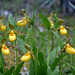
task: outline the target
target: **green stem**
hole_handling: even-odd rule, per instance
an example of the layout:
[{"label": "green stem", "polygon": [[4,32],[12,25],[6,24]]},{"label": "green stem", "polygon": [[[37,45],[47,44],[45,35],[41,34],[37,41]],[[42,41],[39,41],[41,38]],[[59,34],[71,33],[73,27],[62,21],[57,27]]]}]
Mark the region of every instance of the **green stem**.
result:
[{"label": "green stem", "polygon": [[1,71],[4,75],[5,71],[4,62],[4,56],[1,52],[1,47],[0,50],[0,73]]},{"label": "green stem", "polygon": [[51,52],[53,49],[53,32],[52,35],[52,43]]},{"label": "green stem", "polygon": [[34,39],[34,24],[32,29],[33,33],[33,41]]},{"label": "green stem", "polygon": [[49,66],[49,29],[48,32],[48,55],[47,66]]},{"label": "green stem", "polygon": [[18,65],[17,54],[16,42],[16,39],[15,42],[15,51],[16,55],[15,53],[16,57],[16,69]]},{"label": "green stem", "polygon": [[35,56],[35,75],[37,75],[37,53]]},{"label": "green stem", "polygon": [[[35,75],[37,75],[37,53],[35,56]],[[34,25],[32,26],[33,38],[33,46],[34,44]]]},{"label": "green stem", "polygon": [[1,67],[1,47],[0,49],[0,69]]},{"label": "green stem", "polygon": [[72,64],[73,66],[74,56],[74,55],[72,55]]},{"label": "green stem", "polygon": [[[60,74],[61,75],[62,75],[62,71],[63,63],[63,59],[62,57],[61,63]],[[62,55],[64,54],[62,53],[61,53]]]}]

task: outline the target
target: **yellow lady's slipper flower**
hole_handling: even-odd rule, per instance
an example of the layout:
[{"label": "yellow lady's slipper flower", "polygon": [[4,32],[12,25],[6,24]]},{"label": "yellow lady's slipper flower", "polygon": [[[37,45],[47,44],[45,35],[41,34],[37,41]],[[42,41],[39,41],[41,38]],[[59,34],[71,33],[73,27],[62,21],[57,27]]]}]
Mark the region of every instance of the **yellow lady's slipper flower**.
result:
[{"label": "yellow lady's slipper flower", "polygon": [[27,19],[24,19],[17,22],[18,27],[19,26],[26,26],[27,24]]},{"label": "yellow lady's slipper flower", "polygon": [[12,43],[16,38],[16,36],[13,30],[12,30],[10,34],[9,35],[9,39]]},{"label": "yellow lady's slipper flower", "polygon": [[0,31],[5,31],[6,30],[6,26],[2,25],[0,27]]},{"label": "yellow lady's slipper flower", "polygon": [[8,55],[9,53],[9,49],[4,45],[3,44],[1,51],[2,49],[2,52],[4,55]]},{"label": "yellow lady's slipper flower", "polygon": [[61,25],[60,32],[62,35],[66,35],[67,34],[67,30],[62,26]]},{"label": "yellow lady's slipper flower", "polygon": [[27,52],[26,54],[22,56],[21,61],[25,62],[29,61],[31,57],[30,52]]},{"label": "yellow lady's slipper flower", "polygon": [[66,48],[66,52],[70,54],[75,54],[75,49],[68,44],[67,44]]}]

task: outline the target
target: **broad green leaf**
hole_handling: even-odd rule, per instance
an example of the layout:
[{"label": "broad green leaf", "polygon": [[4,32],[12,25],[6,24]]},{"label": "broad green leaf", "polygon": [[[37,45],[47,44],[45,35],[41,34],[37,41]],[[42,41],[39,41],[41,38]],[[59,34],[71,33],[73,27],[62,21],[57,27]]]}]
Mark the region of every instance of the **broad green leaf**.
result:
[{"label": "broad green leaf", "polygon": [[68,63],[64,62],[63,63],[68,66],[69,66],[73,69],[75,70],[75,67],[72,65]]},{"label": "broad green leaf", "polygon": [[24,48],[25,44],[25,43],[22,39],[18,38],[17,39],[17,40],[21,50],[25,53],[27,51],[25,47]]},{"label": "broad green leaf", "polygon": [[47,75],[53,75],[53,73],[50,67],[48,65],[47,71]]},{"label": "broad green leaf", "polygon": [[32,48],[34,49],[32,49],[34,53],[34,57],[37,53],[37,48],[35,39],[31,41],[34,42],[32,44]]},{"label": "broad green leaf", "polygon": [[53,75],[58,75],[59,70],[59,66],[57,66],[53,72]]},{"label": "broad green leaf", "polygon": [[38,54],[38,58],[41,66],[44,62],[44,56],[42,52],[39,52]]},{"label": "broad green leaf", "polygon": [[9,14],[8,21],[8,22],[14,26],[15,30],[17,29],[17,25],[11,14]]},{"label": "broad green leaf", "polygon": [[51,30],[51,32],[53,32],[57,38],[58,43],[60,46],[61,49],[64,45],[63,42],[57,33]]},{"label": "broad green leaf", "polygon": [[51,51],[51,53],[49,55],[49,66],[51,66],[55,57],[56,53],[56,50],[55,50]]},{"label": "broad green leaf", "polygon": [[41,18],[45,26],[49,31],[50,28],[50,22],[49,21],[44,15],[40,14],[39,15]]},{"label": "broad green leaf", "polygon": [[7,72],[6,71],[4,75],[11,75],[13,72],[15,68],[15,66],[11,67]]},{"label": "broad green leaf", "polygon": [[35,75],[35,71],[34,73],[35,70],[34,65],[35,67],[34,63],[35,65],[34,60],[30,59],[30,66],[29,75]]},{"label": "broad green leaf", "polygon": [[0,71],[0,75],[4,75],[1,73]]},{"label": "broad green leaf", "polygon": [[47,70],[47,66],[46,63],[42,64],[38,69],[38,74],[36,75],[46,75]]},{"label": "broad green leaf", "polygon": [[0,72],[4,73],[5,71],[4,60],[4,56],[1,52],[0,55],[0,63],[1,61],[0,66],[1,68],[0,69],[1,71]]},{"label": "broad green leaf", "polygon": [[19,75],[19,73],[24,63],[23,61],[22,64],[21,62],[13,73],[13,75]]},{"label": "broad green leaf", "polygon": [[65,75],[75,75],[75,74],[71,73],[67,74]]},{"label": "broad green leaf", "polygon": [[52,72],[58,64],[62,58],[66,56],[68,54],[63,54],[65,55],[61,55],[57,58],[56,58],[51,66]]}]

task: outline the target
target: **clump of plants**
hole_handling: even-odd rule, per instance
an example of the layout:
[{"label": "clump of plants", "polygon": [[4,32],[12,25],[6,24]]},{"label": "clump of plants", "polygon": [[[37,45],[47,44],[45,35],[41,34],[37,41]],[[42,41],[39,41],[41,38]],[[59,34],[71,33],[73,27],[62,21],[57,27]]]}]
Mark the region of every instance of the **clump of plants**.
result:
[{"label": "clump of plants", "polygon": [[[74,64],[74,55],[72,55],[72,57],[68,54],[75,54],[75,48],[72,46],[75,44],[71,44],[70,41],[70,35],[68,33],[67,29],[69,29],[69,28],[73,30],[75,27],[67,27],[63,25],[64,21],[64,20],[59,18],[54,12],[50,13],[51,14],[47,17],[43,16],[45,15],[39,14],[39,15],[42,21],[43,21],[43,25],[41,21],[41,25],[45,26],[46,30],[47,28],[47,34],[46,32],[47,38],[47,44],[45,44],[45,40],[43,36],[42,38],[42,33],[38,28],[37,26],[38,32],[40,36],[41,34],[41,38],[43,42],[43,48],[41,49],[44,49],[40,51],[37,44],[37,39],[36,41],[37,37],[35,35],[35,23],[34,25],[35,19],[35,14],[36,4],[33,11],[33,18],[31,19],[30,17],[26,16],[25,12],[24,14],[25,9],[22,9],[21,11],[23,15],[24,16],[22,20],[21,20],[16,23],[10,14],[8,20],[8,25],[4,25],[2,22],[2,21],[5,17],[5,15],[0,18],[0,30],[2,34],[0,34],[0,74],[3,75],[19,75],[19,73],[25,61],[26,62],[30,61],[30,64],[29,75],[59,75],[57,74],[62,75],[63,67],[64,64],[70,67],[71,67],[71,73],[74,74],[74,69],[75,71]],[[5,71],[4,58],[4,56],[7,56],[10,52],[9,47],[13,47],[11,48],[15,49],[15,56],[16,60],[15,61],[16,65],[12,66],[8,71]],[[21,50],[24,54],[20,59],[22,61],[19,65],[18,63],[17,54],[17,44],[18,44]],[[65,55],[66,56],[71,57],[72,61],[71,60],[72,64],[66,62],[66,61],[64,62]],[[57,46],[54,47],[54,40],[55,42],[54,36],[56,37],[57,41]],[[66,42],[63,42],[62,38],[59,37],[61,36],[67,38],[65,41]],[[26,28],[24,27],[28,26],[28,33],[26,33],[24,28]],[[7,44],[6,42],[10,42],[12,44]],[[27,43],[25,42],[29,41],[30,45]],[[26,35],[29,39],[26,40]],[[51,45],[50,43],[52,41]],[[51,41],[49,40],[51,39]],[[40,42],[39,40],[38,42]],[[70,61],[70,58],[69,59]]]}]

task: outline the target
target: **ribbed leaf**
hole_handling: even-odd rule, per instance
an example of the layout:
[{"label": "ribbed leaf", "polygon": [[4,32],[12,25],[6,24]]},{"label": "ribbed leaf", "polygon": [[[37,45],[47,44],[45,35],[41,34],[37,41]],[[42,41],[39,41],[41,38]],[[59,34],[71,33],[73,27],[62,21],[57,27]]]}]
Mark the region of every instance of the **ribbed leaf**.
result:
[{"label": "ribbed leaf", "polygon": [[51,30],[51,33],[52,31],[55,35],[57,39],[58,43],[60,46],[61,49],[64,45],[63,42],[57,33]]},{"label": "ribbed leaf", "polygon": [[41,18],[45,26],[49,31],[50,28],[50,22],[49,21],[44,15],[40,14],[39,15]]},{"label": "ribbed leaf", "polygon": [[56,53],[56,50],[53,50],[49,55],[49,66],[51,66],[55,57]]},{"label": "ribbed leaf", "polygon": [[59,66],[57,66],[53,72],[53,75],[58,75],[59,70]]},{"label": "ribbed leaf", "polygon": [[41,66],[44,62],[44,56],[42,52],[39,52],[38,54],[38,58]]},{"label": "ribbed leaf", "polygon": [[34,63],[35,65],[34,60],[30,59],[30,66],[29,75],[35,75],[35,73],[34,70],[35,72],[34,65],[35,67]]},{"label": "ribbed leaf", "polygon": [[53,64],[51,65],[51,69],[54,70],[55,68],[63,57],[64,57],[68,54],[63,54],[65,55],[60,55],[59,57],[55,59]]},{"label": "ribbed leaf", "polygon": [[64,62],[63,63],[68,66],[69,66],[73,69],[75,70],[75,67],[72,65],[68,63]]},{"label": "ribbed leaf", "polygon": [[6,71],[4,75],[11,75],[13,72],[15,68],[15,66],[11,67],[7,72]]},{"label": "ribbed leaf", "polygon": [[1,73],[0,71],[0,75],[4,75]]},{"label": "ribbed leaf", "polygon": [[48,75],[53,75],[53,73],[50,67],[48,65],[47,74]]},{"label": "ribbed leaf", "polygon": [[38,74],[36,75],[46,75],[47,70],[47,66],[46,63],[42,64],[38,69]]},{"label": "ribbed leaf", "polygon": [[36,2],[36,3],[33,10],[33,16],[32,25],[34,25],[35,16],[35,12],[36,8],[38,2]]},{"label": "ribbed leaf", "polygon": [[8,21],[8,22],[14,26],[16,31],[17,28],[17,25],[11,14],[9,14]]},{"label": "ribbed leaf", "polygon": [[19,73],[24,63],[23,61],[22,64],[21,62],[13,73],[13,75],[19,75]]},{"label": "ribbed leaf", "polygon": [[56,14],[54,14],[55,18],[55,28],[57,29],[59,27],[58,20]]},{"label": "ribbed leaf", "polygon": [[27,51],[25,47],[24,48],[25,44],[25,43],[22,39],[18,38],[17,39],[18,43],[21,50],[25,53]]}]

